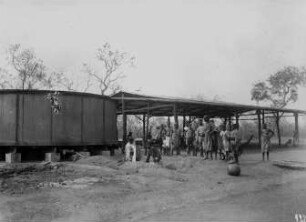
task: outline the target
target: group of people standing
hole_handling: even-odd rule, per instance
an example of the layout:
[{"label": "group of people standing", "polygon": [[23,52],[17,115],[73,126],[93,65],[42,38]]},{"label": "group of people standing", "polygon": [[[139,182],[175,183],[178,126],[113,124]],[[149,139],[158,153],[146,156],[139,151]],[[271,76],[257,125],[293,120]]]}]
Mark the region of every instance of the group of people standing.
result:
[{"label": "group of people standing", "polygon": [[173,155],[175,151],[177,155],[180,155],[181,147],[185,146],[187,149],[187,154],[197,156],[198,152],[203,159],[213,159],[213,153],[216,160],[219,152],[221,159],[221,154],[225,156],[227,160],[231,151],[236,161],[238,161],[238,148],[241,141],[241,138],[238,125],[234,124],[232,128],[228,123],[225,127],[224,123],[217,127],[212,119],[205,117],[196,121],[186,123],[186,126],[182,132],[178,127],[178,124],[174,123],[173,129],[170,124],[157,126],[152,136],[147,137],[149,145],[153,143],[160,147],[160,153],[166,155]]},{"label": "group of people standing", "polygon": [[181,131],[176,123],[174,124],[173,129],[170,125],[170,123],[166,124],[168,125],[161,124],[160,126],[156,126],[156,128],[151,135],[150,131],[147,136],[147,144],[149,148],[149,151],[147,157],[147,162],[149,162],[151,156],[153,156],[153,159],[156,160],[156,158],[160,160],[161,158],[161,154],[168,155],[173,155],[173,154],[175,150],[177,155],[180,155],[181,147]]},{"label": "group of people standing", "polygon": [[223,123],[216,127],[214,120],[204,117],[203,120],[199,119],[197,123],[194,124],[188,123],[185,130],[185,138],[187,149],[187,154],[191,155],[191,151],[195,157],[199,151],[201,156],[205,159],[213,159],[214,155],[216,160],[219,154],[220,159],[225,157],[227,161],[230,157],[231,152],[236,162],[238,162],[239,150],[239,146],[241,142],[241,135],[238,124],[234,124],[232,125]]},{"label": "group of people standing", "polygon": [[[223,123],[217,126],[215,124],[214,120],[206,116],[202,119],[197,119],[193,121],[186,122],[186,126],[183,131],[180,130],[177,123],[174,124],[172,129],[169,122],[166,125],[162,124],[156,127],[152,134],[149,132],[147,136],[147,142],[148,152],[146,161],[149,162],[151,157],[153,157],[154,162],[159,162],[162,154],[165,155],[174,155],[174,150],[178,156],[181,152],[181,147],[186,147],[188,155],[198,156],[198,152],[203,159],[213,159],[213,155],[217,160],[219,155],[219,159],[232,160],[237,163],[239,162],[238,158],[242,151],[242,136],[238,124]],[[262,130],[262,142],[261,147],[263,159],[264,160],[266,154],[269,160],[270,140],[274,134],[272,130],[268,129],[265,123]],[[136,148],[133,144],[133,138],[128,137],[128,142],[126,146],[126,157],[129,158],[130,149],[136,154]],[[132,159],[135,161],[135,154]]]}]

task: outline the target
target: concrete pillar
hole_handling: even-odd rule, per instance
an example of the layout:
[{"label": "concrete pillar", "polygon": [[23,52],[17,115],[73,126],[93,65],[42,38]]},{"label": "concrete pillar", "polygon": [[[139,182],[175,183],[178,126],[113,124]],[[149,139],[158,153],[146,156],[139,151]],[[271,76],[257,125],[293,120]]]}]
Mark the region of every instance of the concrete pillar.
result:
[{"label": "concrete pillar", "polygon": [[20,163],[21,161],[21,153],[17,153],[17,149],[16,147],[12,147],[11,149],[10,147],[10,152],[5,154],[5,162],[8,163]]},{"label": "concrete pillar", "polygon": [[21,161],[21,153],[17,153],[17,149],[16,147],[12,147],[10,150],[10,152],[5,154],[5,162],[8,163],[20,163]]},{"label": "concrete pillar", "polygon": [[[48,162],[59,162],[60,160],[60,153],[52,152],[48,152],[50,153],[45,153],[45,161]],[[88,151],[88,156],[90,156],[90,154]]]},{"label": "concrete pillar", "polygon": [[[56,152],[58,151],[58,148],[56,147],[52,147],[47,151],[49,152],[45,153],[45,161],[48,162],[59,162],[60,160],[60,153]],[[90,155],[90,152],[88,152],[88,155]]]}]

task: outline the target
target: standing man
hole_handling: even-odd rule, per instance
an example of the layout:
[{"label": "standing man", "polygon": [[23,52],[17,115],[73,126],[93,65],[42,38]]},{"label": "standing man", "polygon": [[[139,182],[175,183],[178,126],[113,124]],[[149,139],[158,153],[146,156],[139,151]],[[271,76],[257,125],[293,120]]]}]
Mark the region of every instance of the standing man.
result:
[{"label": "standing man", "polygon": [[204,141],[205,133],[205,129],[203,125],[203,123],[201,119],[199,119],[199,125],[196,131],[196,138],[197,144],[197,148],[200,149],[200,156],[203,157],[204,157],[204,147],[203,149]]},{"label": "standing man", "polygon": [[238,124],[234,124],[233,127],[233,129],[231,133],[231,141],[232,141],[231,143],[232,151],[234,155],[235,162],[237,163],[239,162],[238,158],[239,154],[239,147],[241,144],[241,139],[242,141],[241,134],[239,131],[239,126]]},{"label": "standing man", "polygon": [[192,149],[193,152],[194,157],[196,155],[195,150],[193,145],[194,137],[194,132],[190,123],[188,123],[185,134],[187,149],[187,153],[189,156]]},{"label": "standing man", "polygon": [[229,160],[230,144],[231,146],[230,141],[231,132],[230,125],[228,124],[226,124],[226,127],[224,131],[224,125],[221,129],[220,135],[222,139],[224,151],[225,151],[225,159],[228,160]]},{"label": "standing man", "polygon": [[212,146],[212,150],[210,155],[212,160],[213,158],[213,152],[215,155],[215,160],[217,160],[218,146],[219,140],[218,142],[219,138],[219,135],[220,133],[218,129],[215,124],[214,120],[210,120],[211,128],[211,132]]},{"label": "standing man", "polygon": [[154,132],[152,140],[151,139],[149,150],[146,161],[147,163],[150,162],[151,155],[153,157],[153,161],[155,162],[159,162],[161,160],[161,156],[160,151],[162,144],[162,140],[161,127],[159,126],[157,126]]},{"label": "standing man", "polygon": [[177,123],[175,123],[174,126],[174,128],[172,132],[171,140],[172,144],[171,155],[173,155],[173,151],[174,149],[176,150],[176,154],[179,155],[180,155],[180,139],[181,133]]},{"label": "standing man", "polygon": [[211,160],[212,158],[212,133],[213,131],[212,126],[209,120],[210,120],[208,116],[204,116],[204,134],[205,132],[204,141],[203,145],[204,144],[203,148],[205,152],[205,159],[208,159],[209,154],[211,154]]},{"label": "standing man", "polygon": [[274,132],[270,129],[268,129],[267,124],[264,124],[263,127],[261,135],[262,135],[261,142],[261,146],[262,156],[263,162],[265,159],[265,152],[267,155],[267,159],[269,162],[269,154],[271,143],[270,139],[274,136]]}]

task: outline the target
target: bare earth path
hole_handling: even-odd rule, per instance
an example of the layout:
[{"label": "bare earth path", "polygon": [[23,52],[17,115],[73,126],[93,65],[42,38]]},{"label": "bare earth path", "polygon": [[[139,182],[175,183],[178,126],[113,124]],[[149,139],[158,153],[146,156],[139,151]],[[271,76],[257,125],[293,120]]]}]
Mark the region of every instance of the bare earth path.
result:
[{"label": "bare earth path", "polygon": [[259,191],[256,191],[233,195],[213,201],[207,201],[197,206],[187,207],[151,216],[138,221],[148,222],[155,221],[209,221],[213,222],[228,221],[228,222],[235,221],[255,222],[259,221],[272,222],[276,221],[283,222],[295,221],[295,214],[297,213],[306,215],[306,178],[279,185],[271,185],[266,188]]},{"label": "bare earth path", "polygon": [[63,183],[47,183],[48,186],[37,187],[37,184],[46,184],[45,178],[39,173],[28,175],[20,174],[7,178],[1,178],[0,209],[0,221],[81,221],[221,221],[295,221],[294,216],[296,212],[306,214],[306,171],[289,170],[277,167],[272,164],[272,160],[286,159],[291,160],[306,161],[306,152],[302,149],[273,151],[270,162],[262,162],[260,154],[256,152],[244,154],[241,159],[242,176],[238,177],[228,176],[226,172],[227,163],[219,160],[203,160],[198,157],[178,156],[164,157],[162,166],[149,164],[141,162],[134,165],[130,163],[118,163],[118,158],[96,156],[74,163],[66,163],[66,173],[59,178]]},{"label": "bare earth path", "polygon": [[[242,189],[237,194],[225,196],[225,197],[215,200],[207,200],[198,205],[193,205],[174,210],[159,213],[140,220],[145,222],[156,221],[209,221],[213,222],[226,221],[247,221],[251,222],[260,221],[280,221],[295,221],[295,213],[306,215],[306,181],[305,172],[287,171],[285,170],[281,176],[281,180],[277,183],[269,183],[267,178],[263,181],[253,181],[258,184],[263,183],[264,185],[249,191],[246,189]],[[281,151],[273,154],[272,159],[277,160],[285,159],[290,160],[302,161],[306,162],[306,152],[302,150],[293,150],[291,151]],[[250,154],[243,159],[242,168],[247,165],[248,162],[252,162],[256,158],[255,154]],[[268,163],[260,163],[263,165]]]}]

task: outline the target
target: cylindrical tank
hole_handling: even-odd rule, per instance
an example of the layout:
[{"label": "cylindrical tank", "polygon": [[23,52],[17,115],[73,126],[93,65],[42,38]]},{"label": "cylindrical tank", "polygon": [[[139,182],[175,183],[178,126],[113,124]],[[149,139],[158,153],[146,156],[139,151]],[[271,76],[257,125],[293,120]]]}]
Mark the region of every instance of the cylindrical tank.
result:
[{"label": "cylindrical tank", "polygon": [[48,95],[53,95],[54,91],[32,90],[0,90],[0,146],[13,146],[17,147],[34,146],[105,146],[116,144],[117,138],[116,113],[116,104],[109,97],[92,94],[60,91],[58,97],[61,106],[60,113],[55,113]]}]

